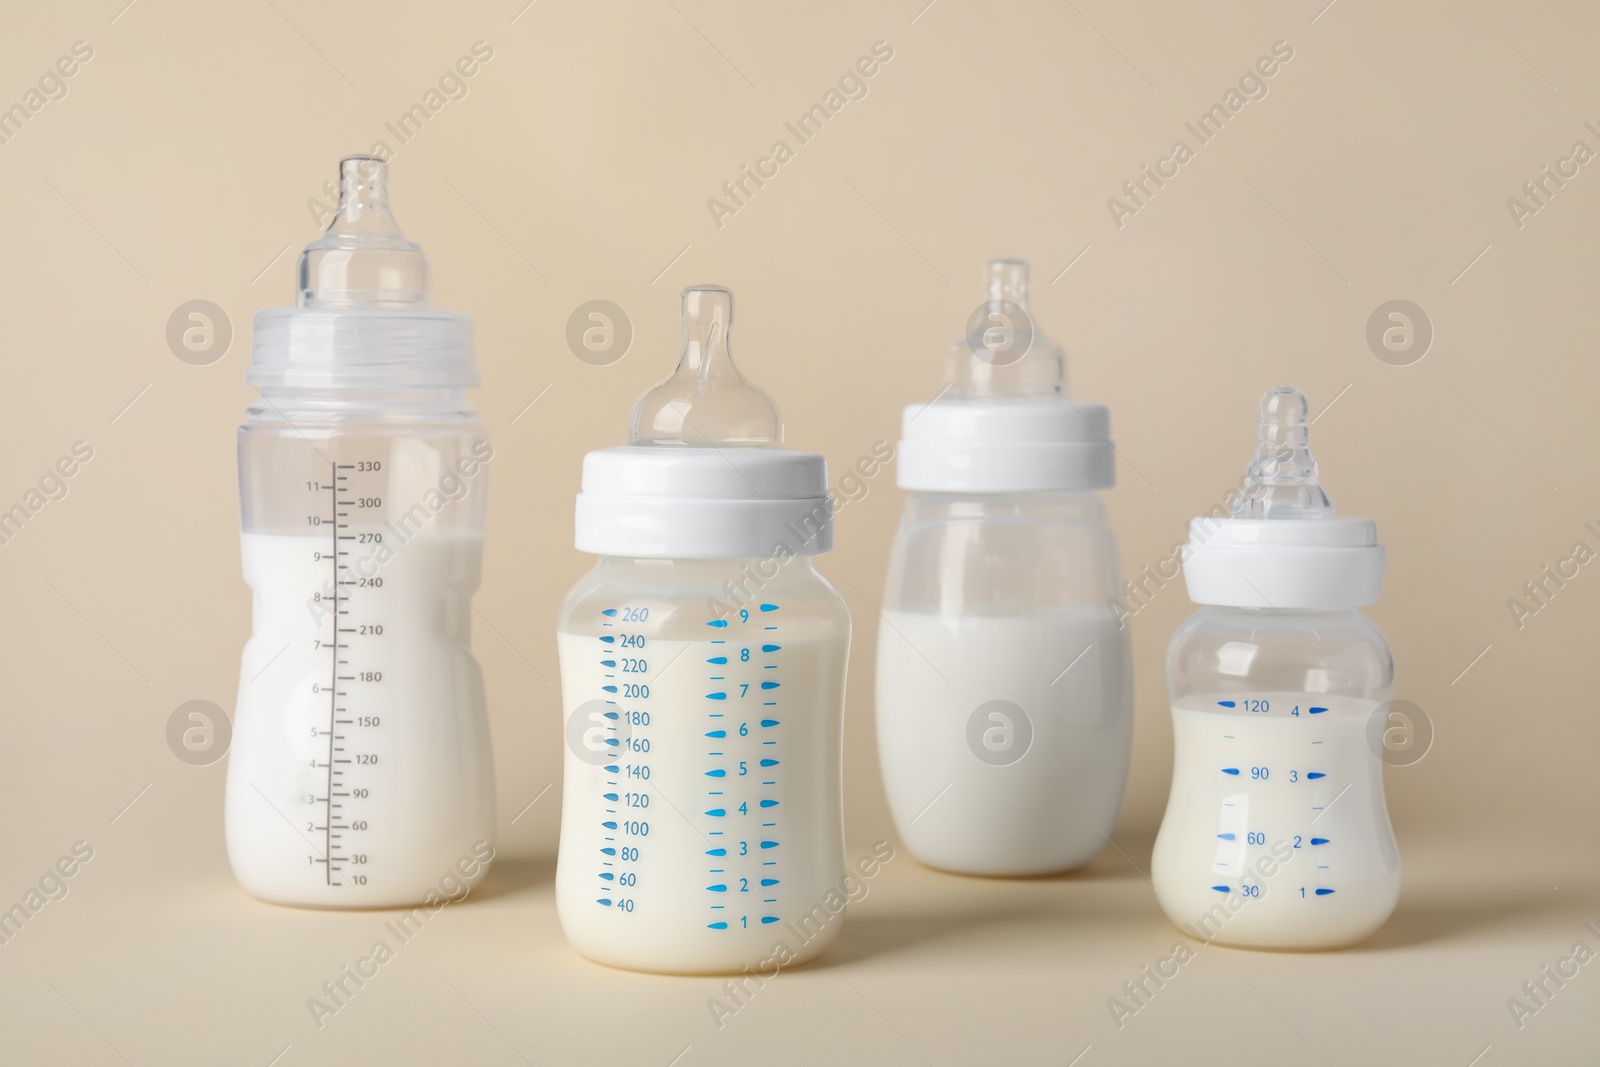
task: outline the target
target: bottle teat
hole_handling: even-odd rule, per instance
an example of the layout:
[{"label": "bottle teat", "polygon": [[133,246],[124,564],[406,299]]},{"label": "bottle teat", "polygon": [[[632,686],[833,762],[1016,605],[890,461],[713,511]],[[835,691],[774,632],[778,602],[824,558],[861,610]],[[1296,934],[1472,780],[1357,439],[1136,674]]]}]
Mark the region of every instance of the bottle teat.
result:
[{"label": "bottle teat", "polygon": [[1320,484],[1318,466],[1308,444],[1308,406],[1305,397],[1296,387],[1280,386],[1268,390],[1260,401],[1257,446],[1248,468],[1244,490],[1230,506],[1231,519],[1327,519],[1337,516],[1334,506]]},{"label": "bottle teat", "polygon": [[340,162],[340,198],[337,212],[323,235],[306,246],[299,259],[299,307],[340,309],[357,308],[389,309],[426,308],[430,306],[428,259],[420,247],[406,239],[392,213],[389,202],[387,164],[372,156],[352,156]]},{"label": "bottle teat", "polygon": [[721,447],[775,445],[782,442],[783,430],[776,408],[764,392],[746,383],[733,362],[729,346],[733,297],[728,289],[712,286],[693,286],[682,291],[681,306],[683,345],[679,362],[671,377],[645,394],[633,410],[629,442],[638,445]]},{"label": "bottle teat", "polygon": [[1024,260],[990,260],[986,267],[986,299],[970,316],[965,336],[952,345],[947,354],[948,377],[955,393],[966,396],[1033,395],[1066,391],[1064,354],[1060,345],[1048,337],[1032,316],[1029,293],[1029,266]]}]

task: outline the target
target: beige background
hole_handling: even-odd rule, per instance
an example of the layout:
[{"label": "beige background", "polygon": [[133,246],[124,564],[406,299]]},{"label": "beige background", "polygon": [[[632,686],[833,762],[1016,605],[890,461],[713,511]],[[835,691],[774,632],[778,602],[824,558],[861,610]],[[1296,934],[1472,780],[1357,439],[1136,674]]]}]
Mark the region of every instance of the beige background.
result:
[{"label": "beige background", "polygon": [[[0,103],[17,99],[78,39],[95,55],[0,153],[0,269],[5,349],[0,414],[0,504],[16,502],[79,439],[94,457],[0,554],[5,722],[0,900],[13,901],[80,838],[96,856],[0,955],[0,1060],[24,1064],[597,1063],[1152,1063],[1180,1051],[1189,1063],[1593,1063],[1600,964],[1589,965],[1518,1031],[1505,1003],[1600,921],[1595,823],[1598,564],[1590,564],[1519,630],[1505,603],[1600,521],[1593,328],[1600,165],[1587,166],[1519,229],[1505,202],[1600,120],[1600,14],[1586,4],[1473,0],[1185,5],[917,0],[761,5],[705,0],[418,5],[98,0],[8,7],[0,40]],[[705,1008],[717,982],[629,975],[587,964],[562,942],[549,894],[560,788],[517,816],[560,772],[553,618],[560,595],[591,562],[570,547],[580,454],[620,440],[633,399],[676,358],[678,289],[716,280],[736,290],[738,359],[782,407],[791,443],[825,452],[836,473],[898,429],[899,407],[940,389],[942,353],[978,300],[981,262],[997,254],[1034,262],[1037,317],[1068,346],[1073,394],[1110,405],[1121,460],[1109,503],[1130,574],[1155,561],[1243,474],[1259,392],[1283,381],[1307,391],[1327,485],[1344,513],[1376,517],[1391,563],[1376,619],[1394,646],[1402,696],[1431,714],[1438,741],[1425,761],[1387,776],[1408,882],[1395,920],[1361,949],[1304,957],[1207,949],[1119,1032],[1105,1002],[1175,939],[1143,879],[1171,765],[1161,653],[1190,604],[1173,584],[1135,622],[1137,744],[1117,846],[1077,876],[1010,884],[933,875],[901,852],[820,965],[782,976],[719,1032]],[[307,207],[344,153],[365,150],[478,39],[495,55],[396,157],[392,186],[402,224],[432,255],[438,305],[475,315],[485,387],[477,396],[497,445],[476,649],[489,679],[505,861],[474,900],[447,911],[319,1032],[304,1000],[380,935],[384,915],[296,913],[251,901],[230,880],[220,834],[223,763],[194,769],[168,752],[163,728],[179,702],[206,698],[231,711],[250,603],[239,573],[233,432],[245,404],[250,314],[292,300],[294,252],[317,232]],[[840,516],[837,552],[822,562],[856,616],[845,756],[851,855],[892,834],[877,772],[871,713],[875,607],[901,497],[888,470]],[[704,204],[881,39],[895,54],[855,101],[720,230]],[[1280,39],[1295,50],[1268,88],[1119,230],[1105,204]],[[1437,331],[1427,358],[1407,368],[1380,363],[1363,340],[1368,314],[1393,297],[1420,303]],[[615,366],[585,366],[563,340],[572,309],[601,296],[628,309],[637,338]],[[178,361],[163,338],[173,308],[202,297],[226,309],[235,334],[226,358],[201,368]]]}]

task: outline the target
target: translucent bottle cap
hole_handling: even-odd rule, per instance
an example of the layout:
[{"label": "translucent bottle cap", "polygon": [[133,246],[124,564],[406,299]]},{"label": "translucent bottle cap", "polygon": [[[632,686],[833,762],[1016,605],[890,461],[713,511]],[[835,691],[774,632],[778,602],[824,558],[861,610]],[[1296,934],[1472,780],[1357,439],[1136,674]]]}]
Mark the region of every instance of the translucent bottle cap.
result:
[{"label": "translucent bottle cap", "polygon": [[1299,389],[1282,385],[1266,391],[1260,403],[1257,442],[1243,486],[1225,517],[1203,516],[1192,520],[1184,570],[1190,597],[1197,603],[1252,608],[1332,610],[1366,605],[1377,601],[1386,560],[1371,520],[1340,517],[1321,486],[1318,465],[1309,447],[1308,404]]},{"label": "translucent bottle cap", "polygon": [[340,202],[326,232],[306,246],[299,259],[296,307],[264,309],[255,314],[248,382],[262,389],[346,390],[459,389],[478,385],[470,317],[432,309],[427,257],[419,246],[405,238],[389,206],[387,164],[374,156],[352,156],[340,161]]},{"label": "translucent bottle cap", "polygon": [[947,376],[953,395],[962,396],[1041,395],[1066,391],[1065,359],[1062,347],[1048,336],[1034,318],[1030,304],[1029,264],[1020,260],[998,259],[989,261],[985,269],[985,299],[970,315],[965,335],[950,347],[947,354]]},{"label": "translucent bottle cap", "polygon": [[586,454],[575,514],[575,546],[598,555],[643,558],[781,559],[825,553],[832,548],[833,508],[823,456],[782,448],[783,427],[771,399],[742,379],[728,350],[733,298],[726,288],[696,285],[682,292],[683,348],[674,374],[644,395],[633,411],[629,445]]},{"label": "translucent bottle cap", "polygon": [[1108,411],[1103,405],[1076,403],[1066,395],[1064,350],[1036,322],[1030,309],[1028,264],[1019,260],[990,260],[985,269],[986,296],[969,317],[966,332],[946,353],[947,383],[934,402],[909,405],[904,410],[897,466],[898,485],[915,491],[992,493],[1096,490],[1114,485],[1114,457]]},{"label": "translucent bottle cap", "polygon": [[303,249],[299,262],[298,306],[312,308],[427,308],[431,301],[427,258],[421,248],[404,236],[390,208],[387,163],[372,156],[351,156],[340,162],[340,200],[336,214],[324,234]]},{"label": "translucent bottle cap", "polygon": [[775,406],[765,393],[746,382],[734,364],[729,343],[732,315],[732,294],[728,289],[714,286],[695,286],[684,289],[681,298],[682,350],[673,375],[643,395],[633,411],[629,442],[640,446],[753,447],[781,444],[784,430]]}]

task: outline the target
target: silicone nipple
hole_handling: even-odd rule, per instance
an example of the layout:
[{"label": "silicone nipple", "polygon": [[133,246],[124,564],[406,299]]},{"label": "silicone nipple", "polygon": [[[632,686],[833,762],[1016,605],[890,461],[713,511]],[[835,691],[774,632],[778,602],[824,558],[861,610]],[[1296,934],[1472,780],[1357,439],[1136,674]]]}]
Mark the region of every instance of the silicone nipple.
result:
[{"label": "silicone nipple", "polygon": [[762,391],[746,383],[735,366],[728,346],[733,304],[729,289],[698,285],[683,290],[681,301],[683,349],[673,376],[643,395],[633,413],[629,438],[632,444],[668,446],[761,446],[782,443],[783,427],[772,401]]},{"label": "silicone nipple", "polygon": [[950,347],[947,356],[948,377],[954,393],[970,396],[1066,393],[1064,353],[1060,345],[1046,335],[1031,314],[1028,263],[1018,260],[992,260],[985,266],[987,297],[968,320],[966,335]]},{"label": "silicone nipple", "polygon": [[1231,506],[1229,517],[1243,519],[1323,519],[1336,517],[1335,507],[1320,485],[1317,463],[1308,445],[1308,404],[1301,391],[1291,386],[1278,386],[1267,391],[1261,399],[1257,446],[1248,467],[1245,488]]},{"label": "silicone nipple", "polygon": [[299,261],[299,306],[307,308],[368,308],[381,309],[424,308],[430,306],[429,275],[426,257],[421,248],[405,238],[389,207],[387,165],[377,157],[357,156],[343,159],[340,164],[340,200],[337,212],[323,235],[305,247]]}]

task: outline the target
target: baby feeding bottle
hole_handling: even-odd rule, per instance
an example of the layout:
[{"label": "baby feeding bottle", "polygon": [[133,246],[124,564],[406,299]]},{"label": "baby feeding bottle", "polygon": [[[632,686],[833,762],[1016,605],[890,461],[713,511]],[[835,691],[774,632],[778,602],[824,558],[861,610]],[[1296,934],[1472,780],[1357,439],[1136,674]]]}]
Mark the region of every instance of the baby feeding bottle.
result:
[{"label": "baby feeding bottle", "polygon": [[588,453],[576,510],[576,547],[601,559],[571,590],[560,609],[557,633],[567,745],[556,898],[562,928],[577,950],[597,961],[631,969],[679,973],[756,972],[768,974],[819,954],[838,931],[843,906],[842,713],[850,624],[844,604],[810,561],[832,547],[832,512],[823,457],[781,447],[783,428],[768,396],[743,381],[728,350],[733,299],[726,289],[696,286],[682,293],[683,349],[675,373],[645,394],[633,412],[629,445]]},{"label": "baby feeding bottle", "polygon": [[925,864],[952,871],[985,875],[1032,875],[1077,868],[1105,847],[1120,805],[1131,742],[1130,638],[1111,607],[1121,579],[1117,546],[1097,491],[1113,485],[1113,450],[1106,407],[1075,402],[1066,396],[1063,352],[1030,318],[1026,263],[994,260],[987,267],[988,297],[948,356],[949,385],[932,401],[905,408],[897,484],[912,491],[892,549],[878,643],[876,717],[879,753],[893,819],[908,848]]},{"label": "baby feeding bottle", "polygon": [[1356,609],[1377,601],[1386,558],[1371,520],[1339,517],[1319,481],[1318,466],[1308,447],[1307,403],[1299,390],[1279,386],[1262,397],[1257,447],[1242,490],[1225,516],[1193,519],[1184,569],[1190,599],[1204,606],[1179,628],[1168,649],[1166,669],[1174,724],[1174,772],[1167,810],[1155,844],[1152,875],[1159,901],[1172,921],[1200,939],[1255,949],[1322,949],[1357,943],[1381,926],[1397,904],[1401,867],[1384,800],[1380,738],[1368,732],[1392,691],[1394,663],[1382,633]]},{"label": "baby feeding bottle", "polygon": [[298,306],[257,312],[248,381],[261,391],[238,433],[244,576],[253,593],[253,630],[243,654],[226,789],[225,836],[233,874],[248,892],[275,903],[323,907],[380,907],[423,902],[478,880],[491,856],[495,813],[493,770],[481,672],[470,651],[471,594],[479,585],[490,443],[464,390],[478,384],[469,317],[431,309],[427,262],[421,248],[405,239],[389,209],[385,163],[360,156],[342,161],[340,204],[332,224],[300,255]]}]

